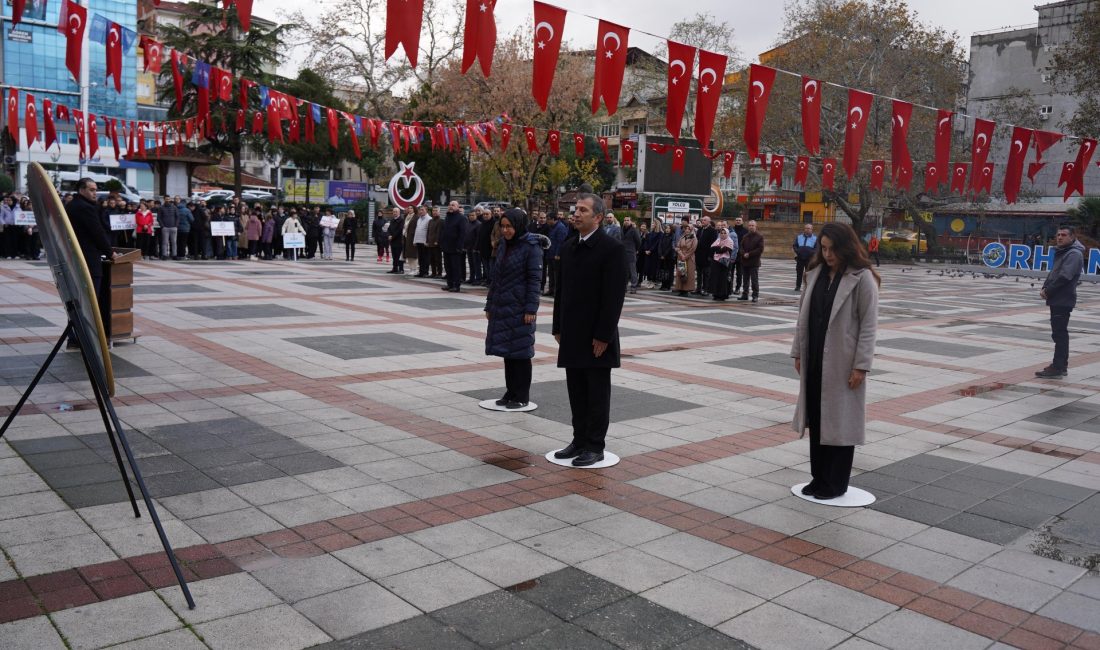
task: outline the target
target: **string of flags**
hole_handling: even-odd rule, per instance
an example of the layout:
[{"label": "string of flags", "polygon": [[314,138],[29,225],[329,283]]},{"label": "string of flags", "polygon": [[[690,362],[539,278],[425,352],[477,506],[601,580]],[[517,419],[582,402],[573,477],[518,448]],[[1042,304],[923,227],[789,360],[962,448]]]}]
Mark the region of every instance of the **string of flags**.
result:
[{"label": "string of flags", "polygon": [[[800,76],[803,143],[808,154],[795,156],[794,184],[805,187],[812,164],[818,164],[823,189],[834,190],[838,166],[850,180],[857,175],[869,117],[875,97],[892,102],[891,160],[869,160],[870,189],[882,190],[888,165],[895,189],[911,190],[915,164],[907,144],[913,108],[936,110],[935,159],[924,163],[924,190],[931,192],[946,184],[952,192],[978,194],[992,191],[994,163],[989,160],[997,123],[890,98],[754,63],[750,68],[744,132],[745,153],[750,163],[757,161],[769,171],[769,182],[781,182],[788,156],[762,151],[760,140],[776,73]],[[373,149],[384,135],[397,152],[419,151],[423,143],[433,149],[483,151],[508,148],[513,129],[522,128],[527,152],[559,155],[563,132],[513,124],[507,116],[476,122],[403,123],[360,116],[307,102],[240,76],[235,85],[232,73],[172,49],[169,58],[177,108],[183,110],[184,84],[189,81],[196,93],[197,114],[192,118],[154,123],[101,118],[117,152],[120,126],[130,154],[143,147],[147,129],[166,147],[170,133],[178,150],[187,141],[232,129],[252,135],[266,135],[272,142],[315,142],[317,125],[326,125],[331,146],[336,147],[341,126],[345,124],[356,156],[361,156],[360,137],[368,137]],[[668,40],[666,128],[674,139],[674,145],[649,145],[655,153],[672,156],[672,171],[682,173],[688,150],[699,150],[710,159],[722,158],[724,176],[728,178],[739,155],[733,148],[711,149],[711,138],[728,62],[724,55]],[[1017,200],[1025,167],[1031,182],[1046,164],[1041,157],[1053,145],[1066,138],[1080,141],[1075,159],[1064,161],[1058,185],[1065,185],[1065,198],[1084,193],[1084,176],[1094,156],[1097,140],[1009,125],[1013,129],[1005,171],[1004,194],[1010,204]],[[594,115],[604,105],[609,116],[617,111],[624,77],[630,28],[598,18],[591,108]],[[532,97],[543,111],[547,106],[569,11],[535,0],[532,40]],[[121,93],[122,59],[138,40],[142,48],[144,71],[160,73],[166,46],[149,36],[141,36],[101,16],[94,15],[88,38],[105,46],[107,77]],[[490,76],[496,39],[495,0],[467,0],[461,70],[465,74],[476,61],[485,77]],[[386,57],[391,58],[400,47],[415,68],[423,16],[423,0],[387,0]],[[826,85],[848,91],[844,144],[840,157],[823,157],[820,148],[821,99]],[[72,0],[64,0],[57,30],[67,36],[66,66],[78,80],[87,9]],[[950,161],[954,122],[961,119],[974,119],[970,162]],[[80,113],[43,103],[47,149],[56,141],[52,120]],[[693,79],[695,83],[694,143],[679,140]],[[220,111],[218,126],[212,116],[211,102],[231,102],[237,92],[236,120]],[[33,96],[28,95],[24,117],[30,146],[37,131]],[[18,134],[17,89],[8,91],[8,126]],[[622,140],[619,147],[620,165],[634,166],[636,143]],[[77,132],[97,133],[94,114],[77,119]],[[612,162],[607,137],[596,138],[606,161]],[[584,156],[584,135],[573,133],[576,155]],[[251,0],[236,0],[237,12],[251,14]],[[258,110],[252,110],[254,93],[258,98]],[[233,0],[223,0],[226,11]]]}]

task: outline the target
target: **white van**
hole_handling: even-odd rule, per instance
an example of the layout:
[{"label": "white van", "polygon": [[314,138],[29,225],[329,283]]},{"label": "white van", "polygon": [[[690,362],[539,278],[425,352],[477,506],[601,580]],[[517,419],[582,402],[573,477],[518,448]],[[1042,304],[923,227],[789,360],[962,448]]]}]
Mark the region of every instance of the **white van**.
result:
[{"label": "white van", "polygon": [[61,194],[68,193],[75,193],[77,189],[77,184],[80,179],[85,176],[94,180],[102,191],[104,184],[110,181],[117,181],[122,184],[123,189],[119,194],[129,202],[137,204],[142,200],[140,193],[134,188],[125,184],[125,182],[113,176],[106,174],[89,173],[82,176],[76,172],[60,172],[57,174],[58,182],[58,190]]}]

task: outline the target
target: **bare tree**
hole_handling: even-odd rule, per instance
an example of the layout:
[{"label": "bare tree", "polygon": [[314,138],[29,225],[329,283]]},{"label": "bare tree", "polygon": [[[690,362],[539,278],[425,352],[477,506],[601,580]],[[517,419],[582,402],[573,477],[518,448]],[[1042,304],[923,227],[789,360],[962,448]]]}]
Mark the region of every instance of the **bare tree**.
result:
[{"label": "bare tree", "polygon": [[314,16],[298,10],[287,21],[297,26],[296,40],[307,49],[305,65],[313,69],[339,88],[361,89],[363,94],[359,102],[376,116],[385,119],[398,118],[402,105],[395,94],[415,90],[431,83],[441,68],[448,64],[461,47],[462,14],[457,5],[439,0],[425,0],[417,68],[411,68],[400,48],[388,62],[385,57],[385,22],[386,4],[384,0],[340,0],[322,13]]}]

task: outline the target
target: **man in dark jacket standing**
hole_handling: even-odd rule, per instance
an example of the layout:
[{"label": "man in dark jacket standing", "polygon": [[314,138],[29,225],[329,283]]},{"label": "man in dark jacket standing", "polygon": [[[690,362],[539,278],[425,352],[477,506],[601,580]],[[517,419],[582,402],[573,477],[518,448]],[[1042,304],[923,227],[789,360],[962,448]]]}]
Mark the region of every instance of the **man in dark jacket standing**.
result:
[{"label": "man in dark jacket standing", "polygon": [[713,225],[709,216],[703,216],[700,221],[700,227],[696,235],[698,242],[695,253],[697,287],[693,294],[698,295],[707,295],[706,289],[709,285],[709,276],[710,262],[713,252],[711,248],[718,236],[717,230]]},{"label": "man in dark jacket standing", "polygon": [[[89,272],[98,307],[102,305],[103,281],[103,265],[100,258],[114,259],[115,255],[106,232],[103,227],[99,217],[100,210],[97,201],[97,187],[95,181],[90,178],[82,178],[77,183],[77,195],[65,206],[66,212]],[[73,348],[77,347],[76,339],[70,335],[68,347]]]},{"label": "man in dark jacket standing", "polygon": [[175,259],[177,255],[177,231],[179,219],[179,215],[177,207],[170,197],[166,197],[164,202],[157,215],[160,227],[161,241],[161,259]]},{"label": "man in dark jacket standing", "polygon": [[796,236],[792,246],[796,259],[796,283],[795,292],[800,291],[805,270],[816,249],[817,243],[817,238],[813,233],[813,225],[808,223],[804,225],[803,232]]},{"label": "man in dark jacket standing", "polygon": [[394,207],[392,213],[392,218],[389,224],[388,238],[391,250],[392,262],[392,269],[386,273],[395,274],[404,274],[404,233],[406,225],[400,208]]},{"label": "man in dark jacket standing", "polygon": [[599,228],[605,212],[603,202],[597,195],[584,193],[578,197],[574,219],[578,237],[563,244],[554,304],[552,332],[559,345],[558,367],[565,368],[572,416],[573,438],[569,445],[554,454],[559,459],[573,458],[572,464],[580,468],[602,462],[610,411],[611,368],[620,366],[618,324],[624,302],[627,277],[622,244]]},{"label": "man in dark jacket standing", "polygon": [[[735,284],[734,293],[739,293],[741,289],[743,277],[743,268],[741,255],[737,255],[733,267]],[[740,243],[747,230],[744,225],[742,217],[736,217],[734,221],[734,225],[731,232],[731,237],[735,237],[738,242],[740,251]]]},{"label": "man in dark jacket standing", "polygon": [[624,249],[624,257],[629,279],[629,293],[636,293],[638,284],[637,259],[638,252],[642,245],[641,237],[631,218],[628,216],[624,218],[622,229],[622,241]]},{"label": "man in dark jacket standing", "polygon": [[742,263],[743,277],[743,294],[737,299],[742,301],[749,300],[750,286],[751,282],[752,302],[757,302],[759,293],[758,273],[762,254],[764,250],[764,237],[757,232],[757,224],[755,220],[750,220],[747,225],[747,231],[741,239],[739,254]]},{"label": "man in dark jacket standing", "polygon": [[457,201],[451,201],[448,207],[448,211],[439,234],[439,246],[446,259],[446,290],[452,292],[459,292],[463,280],[465,263],[463,249],[465,241],[467,219]]},{"label": "man in dark jacket standing", "polygon": [[559,214],[555,211],[551,211],[548,215],[549,230],[548,237],[550,241],[550,245],[545,254],[548,282],[548,288],[544,295],[551,296],[555,294],[557,283],[557,277],[559,272],[561,248],[569,233],[569,227],[559,218]]},{"label": "man in dark jacket standing", "polygon": [[482,266],[482,272],[483,284],[488,287],[492,266],[492,256],[493,252],[492,239],[493,230],[496,219],[491,212],[485,210],[482,215],[482,219],[477,238],[477,245]]},{"label": "man in dark jacket standing", "polygon": [[1055,344],[1054,357],[1051,365],[1034,374],[1041,378],[1063,378],[1067,375],[1069,346],[1068,324],[1070,315],[1076,304],[1077,296],[1076,288],[1084,267],[1084,247],[1075,237],[1074,228],[1065,225],[1058,228],[1055,241],[1054,262],[1040,293],[1050,310],[1051,337]]}]

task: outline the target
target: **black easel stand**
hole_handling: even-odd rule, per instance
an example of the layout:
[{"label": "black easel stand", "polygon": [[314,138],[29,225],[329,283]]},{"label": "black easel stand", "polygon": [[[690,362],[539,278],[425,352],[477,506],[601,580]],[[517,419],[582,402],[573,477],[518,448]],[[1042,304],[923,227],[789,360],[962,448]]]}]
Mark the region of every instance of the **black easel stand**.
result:
[{"label": "black easel stand", "polygon": [[161,542],[189,608],[194,609],[195,603],[161,523],[111,401],[103,379],[98,373],[93,371],[86,352],[95,344],[84,329],[72,325],[73,319],[77,317],[74,303],[68,302],[66,306],[70,319],[69,324],[25,391],[0,428],[0,439],[4,434],[46,372],[62,346],[72,333],[80,344],[82,358],[120,472],[136,517],[141,517],[131,485],[131,481],[119,451],[119,442],[125,454],[134,480],[137,484]]}]

